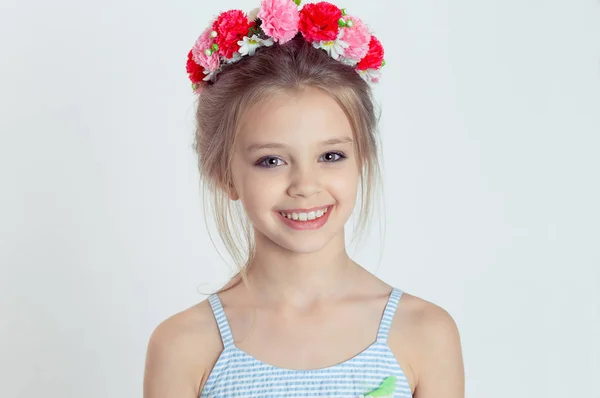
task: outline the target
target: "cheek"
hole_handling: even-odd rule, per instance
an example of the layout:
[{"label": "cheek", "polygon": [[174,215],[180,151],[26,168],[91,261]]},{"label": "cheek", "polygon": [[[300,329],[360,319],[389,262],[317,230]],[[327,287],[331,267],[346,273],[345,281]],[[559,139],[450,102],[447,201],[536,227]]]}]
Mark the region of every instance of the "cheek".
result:
[{"label": "cheek", "polygon": [[254,167],[245,165],[239,172],[234,172],[234,180],[235,186],[241,201],[246,211],[250,216],[260,210],[273,207],[280,196],[282,189],[282,183],[276,175],[268,170],[261,170]]},{"label": "cheek", "polygon": [[256,206],[263,206],[271,204],[277,200],[281,192],[280,184],[278,183],[278,179],[274,178],[265,178],[261,175],[250,175],[242,182],[243,186],[243,194],[242,198]]},{"label": "cheek", "polygon": [[329,179],[329,189],[333,196],[337,196],[339,201],[343,200],[347,202],[355,199],[358,187],[358,172],[353,168],[346,168],[348,169],[343,169],[331,175]]}]

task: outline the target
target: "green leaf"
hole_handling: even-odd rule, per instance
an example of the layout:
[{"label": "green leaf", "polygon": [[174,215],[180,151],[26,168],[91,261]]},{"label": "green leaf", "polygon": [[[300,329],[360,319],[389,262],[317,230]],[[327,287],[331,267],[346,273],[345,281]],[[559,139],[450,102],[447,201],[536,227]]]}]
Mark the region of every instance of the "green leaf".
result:
[{"label": "green leaf", "polygon": [[300,6],[301,2],[301,0],[293,0],[294,2],[294,4],[295,2],[297,6]]},{"label": "green leaf", "polygon": [[381,397],[388,396],[392,395],[395,389],[396,383],[396,376],[390,376],[385,378],[380,387],[368,393],[365,397]]}]

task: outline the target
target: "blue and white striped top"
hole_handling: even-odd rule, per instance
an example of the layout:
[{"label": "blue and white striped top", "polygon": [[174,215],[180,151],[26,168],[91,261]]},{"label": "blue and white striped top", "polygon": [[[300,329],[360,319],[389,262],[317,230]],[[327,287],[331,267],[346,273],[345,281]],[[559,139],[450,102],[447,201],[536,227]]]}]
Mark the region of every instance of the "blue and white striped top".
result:
[{"label": "blue and white striped top", "polygon": [[205,398],[258,397],[267,398],[317,397],[353,398],[375,396],[379,397],[402,398],[412,397],[408,383],[404,373],[387,343],[387,338],[393,316],[402,294],[401,290],[393,288],[385,308],[379,327],[376,341],[357,355],[341,363],[324,368],[303,370],[284,369],[267,364],[242,351],[235,346],[230,328],[220,300],[217,294],[210,295],[209,300],[222,337],[224,348],[209,376],[200,395]]}]

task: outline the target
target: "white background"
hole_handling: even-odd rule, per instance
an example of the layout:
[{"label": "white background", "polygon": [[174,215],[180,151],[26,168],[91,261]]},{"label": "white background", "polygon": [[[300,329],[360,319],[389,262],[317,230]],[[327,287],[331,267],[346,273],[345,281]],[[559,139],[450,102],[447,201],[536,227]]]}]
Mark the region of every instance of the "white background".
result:
[{"label": "white background", "polygon": [[[383,111],[380,128],[384,147],[386,222],[385,248],[381,259],[377,226],[356,259],[389,283],[445,307],[456,320],[462,335],[468,398],[600,397],[600,2],[593,0],[442,0],[366,1],[348,0],[338,4],[370,24],[385,46],[387,66],[375,93]],[[95,398],[141,396],[146,341],[161,320],[205,298],[199,292],[218,288],[230,272],[208,240],[202,216],[195,158],[192,148],[194,100],[185,71],[187,53],[200,33],[218,11],[235,8],[249,11],[260,3],[246,0],[153,2],[132,0],[80,1],[2,0],[0,12],[0,266],[0,397]]]}]

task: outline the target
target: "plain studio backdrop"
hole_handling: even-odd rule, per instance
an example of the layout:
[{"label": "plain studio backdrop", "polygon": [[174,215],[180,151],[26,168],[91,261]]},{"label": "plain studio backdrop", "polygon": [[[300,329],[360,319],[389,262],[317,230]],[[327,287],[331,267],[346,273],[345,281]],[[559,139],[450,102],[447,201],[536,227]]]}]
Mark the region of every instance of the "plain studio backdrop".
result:
[{"label": "plain studio backdrop", "polygon": [[[460,328],[464,354],[468,398],[600,397],[600,3],[595,0],[468,0],[345,1],[337,4],[370,24],[385,46],[387,65],[375,95],[383,112],[381,122],[386,207],[376,219],[385,220],[385,235],[377,222],[360,250],[349,249],[361,264],[393,285],[438,304],[450,312]],[[194,99],[185,70],[186,54],[209,21],[221,11],[236,8],[249,12],[260,0],[150,2],[130,0],[96,2],[3,0],[0,8],[1,87],[0,148],[0,397],[80,398],[141,397],[146,345],[153,328],[166,317],[197,303],[226,280],[232,269],[220,259],[205,232],[195,155],[193,151]]]}]

